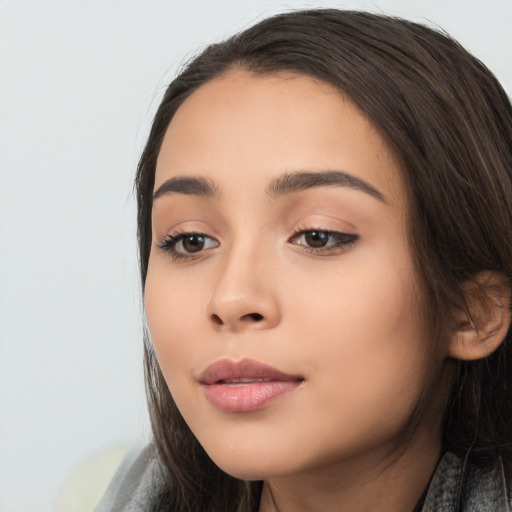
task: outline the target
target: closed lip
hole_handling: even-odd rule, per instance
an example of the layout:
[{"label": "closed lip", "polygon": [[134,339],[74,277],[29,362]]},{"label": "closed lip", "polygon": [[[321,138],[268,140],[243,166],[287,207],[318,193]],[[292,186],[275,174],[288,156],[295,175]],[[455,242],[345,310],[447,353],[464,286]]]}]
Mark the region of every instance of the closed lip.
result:
[{"label": "closed lip", "polygon": [[300,382],[304,380],[303,376],[292,374],[288,374],[264,363],[251,359],[245,358],[239,361],[235,361],[228,359],[223,359],[215,362],[208,366],[200,375],[198,380],[201,384],[208,385],[223,383],[226,384],[233,383],[282,381],[293,381]]},{"label": "closed lip", "polygon": [[245,413],[254,412],[265,408],[280,398],[288,395],[301,386],[304,378],[298,375],[286,373],[266,364],[250,359],[243,359],[239,361],[235,361],[228,359],[223,359],[213,363],[204,370],[198,379],[203,389],[206,398],[214,407],[223,412],[232,413]]}]

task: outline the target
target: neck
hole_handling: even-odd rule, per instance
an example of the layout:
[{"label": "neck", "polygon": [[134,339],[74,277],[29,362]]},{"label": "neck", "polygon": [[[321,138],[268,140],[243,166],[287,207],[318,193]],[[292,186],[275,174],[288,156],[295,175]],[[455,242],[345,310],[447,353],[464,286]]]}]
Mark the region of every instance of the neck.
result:
[{"label": "neck", "polygon": [[279,477],[265,481],[261,497],[260,512],[313,512],[338,511],[361,512],[412,512],[426,487],[436,466],[440,452],[441,441],[432,444],[432,432],[417,432],[405,447],[390,452],[390,447],[381,447],[363,456],[353,457],[347,460],[291,476]]}]

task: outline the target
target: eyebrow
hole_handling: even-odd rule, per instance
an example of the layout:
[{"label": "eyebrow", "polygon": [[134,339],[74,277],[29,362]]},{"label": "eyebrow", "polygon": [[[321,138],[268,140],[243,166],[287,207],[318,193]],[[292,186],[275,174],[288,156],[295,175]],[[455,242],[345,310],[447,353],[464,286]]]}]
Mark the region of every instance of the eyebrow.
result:
[{"label": "eyebrow", "polygon": [[178,193],[176,194],[194,195],[202,197],[210,198],[219,197],[219,191],[215,184],[210,179],[200,176],[196,177],[192,176],[177,176],[167,180],[153,193],[153,200],[165,195]]},{"label": "eyebrow", "polygon": [[[272,181],[266,188],[266,194],[273,198],[313,188],[335,186],[346,187],[366,193],[384,203],[388,204],[382,193],[365,181],[346,172],[334,170],[318,171],[302,171],[282,175]],[[207,198],[218,198],[220,194],[219,189],[211,179],[200,176],[176,176],[165,181],[153,194],[153,200],[167,194],[177,194],[194,195]]]},{"label": "eyebrow", "polygon": [[388,203],[382,193],[365,181],[343,171],[330,170],[319,172],[311,172],[307,171],[288,174],[283,175],[272,181],[266,190],[268,195],[272,197],[276,197],[313,188],[335,186],[345,187],[364,192],[386,204]]}]

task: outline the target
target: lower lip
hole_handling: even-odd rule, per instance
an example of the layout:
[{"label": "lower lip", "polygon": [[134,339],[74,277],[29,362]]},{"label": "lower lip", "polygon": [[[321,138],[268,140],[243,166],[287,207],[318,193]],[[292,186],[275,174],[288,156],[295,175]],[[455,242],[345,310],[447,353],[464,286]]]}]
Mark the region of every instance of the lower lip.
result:
[{"label": "lower lip", "polygon": [[286,395],[297,389],[301,381],[277,381],[231,384],[230,385],[219,383],[204,385],[204,389],[207,399],[217,408],[225,412],[250,412],[262,409],[277,399]]}]

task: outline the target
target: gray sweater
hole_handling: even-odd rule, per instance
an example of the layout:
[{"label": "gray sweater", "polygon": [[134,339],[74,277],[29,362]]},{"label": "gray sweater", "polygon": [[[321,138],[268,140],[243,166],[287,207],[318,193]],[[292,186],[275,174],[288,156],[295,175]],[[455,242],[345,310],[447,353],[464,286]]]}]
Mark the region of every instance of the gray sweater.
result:
[{"label": "gray sweater", "polygon": [[[101,501],[94,512],[148,512],[144,505],[158,489],[163,484],[161,475],[153,446],[150,445],[141,450],[135,450],[129,453],[120,466]],[[503,468],[500,462],[492,470],[485,472],[474,471],[470,468],[467,481],[467,498],[464,512],[511,512],[510,504],[508,500]],[[462,470],[462,460],[450,453],[446,453],[440,461],[431,481],[423,507],[421,512],[457,512],[455,504],[459,478]]]}]

